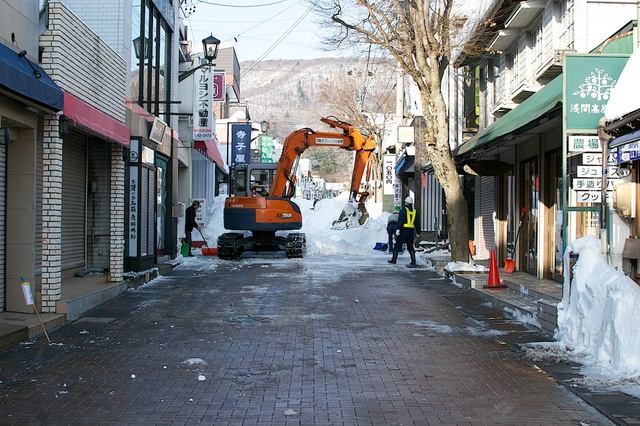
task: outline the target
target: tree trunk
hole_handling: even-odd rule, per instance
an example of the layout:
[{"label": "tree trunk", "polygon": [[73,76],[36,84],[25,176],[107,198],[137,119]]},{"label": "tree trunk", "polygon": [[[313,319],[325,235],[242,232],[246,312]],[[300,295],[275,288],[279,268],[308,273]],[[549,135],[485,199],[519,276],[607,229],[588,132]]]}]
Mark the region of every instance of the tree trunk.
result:
[{"label": "tree trunk", "polygon": [[[431,163],[436,178],[442,187],[446,198],[446,208],[452,261],[468,262],[469,258],[468,246],[469,234],[467,201],[465,200],[455,162],[450,149],[449,142],[447,110],[441,92],[432,92],[430,97],[428,93],[422,92],[422,98],[425,122],[424,142],[421,146],[416,148],[416,160],[425,158]],[[422,151],[419,158],[418,151]]]}]

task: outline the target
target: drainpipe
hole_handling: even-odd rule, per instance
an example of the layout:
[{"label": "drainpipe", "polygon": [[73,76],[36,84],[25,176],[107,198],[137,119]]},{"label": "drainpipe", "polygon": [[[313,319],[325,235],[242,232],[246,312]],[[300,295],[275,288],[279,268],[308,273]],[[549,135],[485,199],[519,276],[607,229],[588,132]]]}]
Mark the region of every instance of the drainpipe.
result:
[{"label": "drainpipe", "polygon": [[602,173],[601,200],[600,223],[600,237],[602,254],[608,257],[609,251],[609,241],[607,229],[607,221],[608,207],[606,198],[607,188],[608,153],[608,146],[612,136],[605,132],[604,128],[606,124],[606,117],[600,117],[597,127],[597,134],[602,147]]}]

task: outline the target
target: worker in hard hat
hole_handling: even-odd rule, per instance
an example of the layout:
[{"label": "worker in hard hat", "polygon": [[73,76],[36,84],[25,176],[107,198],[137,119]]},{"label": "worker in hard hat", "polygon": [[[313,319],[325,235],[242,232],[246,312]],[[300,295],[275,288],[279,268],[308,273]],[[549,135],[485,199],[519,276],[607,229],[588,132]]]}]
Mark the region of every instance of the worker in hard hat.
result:
[{"label": "worker in hard hat", "polygon": [[414,240],[420,236],[420,218],[418,212],[413,206],[413,198],[409,196],[404,199],[405,207],[400,210],[398,217],[398,229],[396,233],[397,236],[393,252],[392,259],[387,262],[395,264],[397,260],[398,254],[404,242],[406,243],[411,259],[410,266],[415,266],[416,262]]}]

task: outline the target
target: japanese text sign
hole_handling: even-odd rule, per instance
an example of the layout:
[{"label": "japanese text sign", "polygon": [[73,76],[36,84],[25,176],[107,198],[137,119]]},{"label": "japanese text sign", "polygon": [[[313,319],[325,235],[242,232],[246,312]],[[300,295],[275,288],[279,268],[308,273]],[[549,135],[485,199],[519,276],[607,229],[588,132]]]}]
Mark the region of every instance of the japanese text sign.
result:
[{"label": "japanese text sign", "polygon": [[251,124],[231,124],[231,139],[232,147],[231,154],[232,152],[231,165],[248,163],[250,159],[251,129]]},{"label": "japanese text sign", "polygon": [[563,74],[564,78],[564,85],[566,129],[596,129],[599,119],[604,116],[605,109],[613,89],[628,59],[628,55],[578,54],[565,55],[565,61]]},{"label": "japanese text sign", "polygon": [[215,119],[213,111],[213,96],[214,88],[212,71],[210,67],[204,67],[196,72],[194,80],[194,96],[193,119],[193,140],[209,140],[213,138],[213,130],[215,126]]}]

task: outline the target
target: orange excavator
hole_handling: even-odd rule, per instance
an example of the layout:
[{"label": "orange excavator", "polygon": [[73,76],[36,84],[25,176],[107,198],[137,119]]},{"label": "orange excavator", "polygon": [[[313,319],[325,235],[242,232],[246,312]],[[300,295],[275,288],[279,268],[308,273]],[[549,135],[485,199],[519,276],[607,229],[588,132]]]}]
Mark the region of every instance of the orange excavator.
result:
[{"label": "orange excavator", "polygon": [[249,231],[250,235],[245,235],[245,232],[228,232],[221,235],[217,241],[218,255],[221,259],[235,259],[246,250],[260,251],[273,250],[285,250],[287,259],[303,257],[306,246],[306,239],[304,233],[290,232],[285,235],[275,235],[280,231],[294,231],[302,228],[302,216],[299,206],[291,200],[295,193],[295,173],[300,155],[309,147],[333,147],[356,152],[351,184],[350,204],[357,203],[358,207],[351,213],[345,208],[338,221],[345,221],[356,212],[365,213],[364,203],[369,193],[359,191],[361,180],[369,163],[370,155],[377,147],[373,136],[364,137],[355,127],[333,117],[320,119],[332,128],[342,129],[342,133],[332,132],[317,132],[309,128],[304,128],[293,132],[285,139],[281,156],[268,195],[230,196],[226,198],[223,214],[225,229],[236,231]]}]

